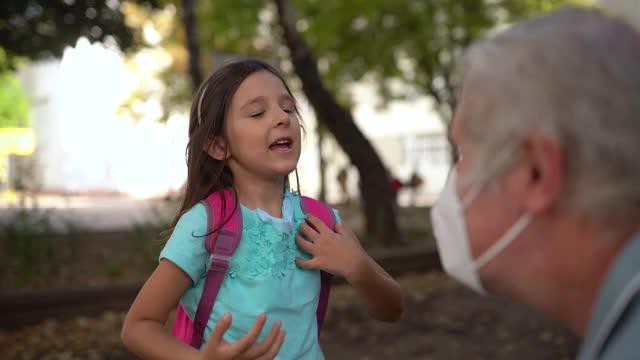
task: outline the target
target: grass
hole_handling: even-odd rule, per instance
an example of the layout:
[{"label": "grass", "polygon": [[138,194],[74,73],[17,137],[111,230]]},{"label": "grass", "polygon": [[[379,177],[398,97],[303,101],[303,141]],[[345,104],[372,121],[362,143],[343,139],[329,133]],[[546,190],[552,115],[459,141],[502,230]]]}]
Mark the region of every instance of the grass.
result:
[{"label": "grass", "polygon": [[[111,233],[90,232],[72,221],[59,221],[50,210],[44,209],[19,207],[12,209],[9,216],[0,219],[0,244],[4,249],[0,253],[0,261],[6,264],[0,277],[0,288],[34,288],[135,281],[144,280],[158,264],[158,255],[164,244],[161,234],[167,230],[177,203],[172,198],[153,207],[146,219],[127,229]],[[392,247],[405,246],[422,246],[431,239],[431,229],[429,219],[429,208],[399,208],[399,223],[404,235],[403,242],[391,242]],[[356,207],[338,206],[341,217],[358,235],[368,251],[385,251],[381,245],[370,241],[361,233],[363,222],[362,214]]]},{"label": "grass", "polygon": [[[18,283],[24,283],[29,281],[34,277],[42,275],[55,270],[57,264],[76,261],[78,254],[78,239],[88,232],[85,228],[68,220],[61,220],[58,229],[54,224],[53,214],[50,209],[18,207],[10,211],[10,215],[0,221],[0,235],[1,243],[7,258],[4,262],[8,266],[4,269],[17,274]],[[60,233],[65,234],[64,239],[60,240]]]}]

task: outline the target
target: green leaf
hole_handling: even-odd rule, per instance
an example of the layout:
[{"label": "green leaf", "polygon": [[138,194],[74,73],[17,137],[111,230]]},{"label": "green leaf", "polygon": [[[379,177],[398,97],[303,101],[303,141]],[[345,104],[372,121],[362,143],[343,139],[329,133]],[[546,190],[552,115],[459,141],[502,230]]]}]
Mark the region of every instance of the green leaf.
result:
[{"label": "green leaf", "polygon": [[27,97],[17,76],[13,72],[6,71],[0,74],[0,128],[27,128],[31,126],[29,114],[29,102]]}]

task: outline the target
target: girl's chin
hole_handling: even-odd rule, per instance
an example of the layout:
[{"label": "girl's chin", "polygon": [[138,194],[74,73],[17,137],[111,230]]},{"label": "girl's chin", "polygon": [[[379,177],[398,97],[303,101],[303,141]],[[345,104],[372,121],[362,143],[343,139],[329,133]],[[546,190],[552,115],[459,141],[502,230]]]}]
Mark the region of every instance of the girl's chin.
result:
[{"label": "girl's chin", "polygon": [[283,168],[285,167],[278,169],[277,169],[273,171],[269,177],[273,177],[274,180],[280,180],[284,178],[285,179],[295,171],[296,167],[289,167]]}]

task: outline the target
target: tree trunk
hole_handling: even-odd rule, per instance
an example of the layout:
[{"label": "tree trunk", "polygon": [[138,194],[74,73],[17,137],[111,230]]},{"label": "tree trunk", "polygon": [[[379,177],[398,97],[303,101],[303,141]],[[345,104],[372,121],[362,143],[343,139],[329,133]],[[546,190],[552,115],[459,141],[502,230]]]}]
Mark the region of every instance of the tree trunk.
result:
[{"label": "tree trunk", "polygon": [[196,0],[182,0],[183,10],[183,18],[186,34],[187,45],[189,56],[189,69],[192,85],[192,93],[196,91],[202,81],[202,75],[199,62],[200,57],[195,14],[194,10]]},{"label": "tree trunk", "polygon": [[401,235],[397,222],[390,185],[390,180],[384,165],[373,147],[355,124],[352,114],[341,106],[337,102],[323,84],[314,58],[309,48],[295,27],[295,20],[289,0],[274,0],[279,16],[278,20],[296,73],[300,79],[303,86],[303,91],[313,107],[317,117],[334,136],[342,148],[359,171],[361,191],[366,222],[366,231],[368,239],[388,246],[401,240]]},{"label": "tree trunk", "polygon": [[318,199],[323,202],[326,202],[326,162],[323,153],[323,146],[324,142],[325,132],[324,126],[319,122],[318,122],[316,130],[317,131],[318,143],[317,147],[319,163],[320,189]]}]

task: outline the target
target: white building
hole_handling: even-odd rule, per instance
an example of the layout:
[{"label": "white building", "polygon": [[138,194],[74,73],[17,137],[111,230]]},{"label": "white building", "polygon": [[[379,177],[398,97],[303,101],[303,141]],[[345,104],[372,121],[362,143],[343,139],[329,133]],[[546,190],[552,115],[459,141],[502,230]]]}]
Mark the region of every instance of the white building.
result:
[{"label": "white building", "polygon": [[[140,104],[147,116],[135,120],[117,113],[119,106],[137,85],[138,78],[132,75],[121,54],[100,44],[91,44],[81,38],[75,48],[66,49],[62,59],[38,62],[26,66],[20,70],[19,74],[25,90],[30,99],[32,124],[36,139],[35,151],[32,156],[35,166],[33,173],[37,178],[40,190],[46,193],[125,193],[143,197],[159,195],[181,186],[185,176],[184,148],[186,144],[187,124],[181,117],[173,117],[166,123],[158,123],[158,105],[152,102]],[[158,58],[147,59],[147,66],[157,66]]]},{"label": "white building", "polygon": [[[31,103],[33,129],[36,135],[35,174],[43,192],[56,193],[124,193],[139,197],[153,197],[178,189],[186,178],[186,167],[184,157],[188,126],[185,114],[176,114],[165,124],[157,122],[159,104],[147,103],[140,105],[148,116],[137,120],[116,114],[119,105],[138,84],[139,77],[132,76],[121,54],[100,44],[91,44],[81,39],[75,48],[66,50],[62,59],[35,63],[21,69],[20,76]],[[409,102],[394,102],[383,110],[376,110],[373,90],[365,85],[358,85],[353,88],[355,104],[354,115],[360,128],[372,143],[391,172],[403,181],[407,181],[415,169],[425,181],[418,198],[419,203],[428,202],[431,196],[439,191],[449,169],[448,148],[442,124],[427,98]],[[299,167],[303,192],[315,196],[319,190],[319,165],[313,112],[303,102],[302,111],[307,130],[303,144],[303,153]],[[330,137],[325,143],[327,193],[329,201],[341,201],[341,196],[336,179],[337,172],[348,164],[348,159]],[[357,197],[357,174],[353,166],[350,171],[349,188],[352,198]],[[145,67],[152,67],[157,59],[147,58]],[[406,203],[410,194],[401,193],[400,201]]]},{"label": "white building", "polygon": [[[353,93],[355,106],[353,113],[357,124],[372,144],[390,172],[404,183],[408,182],[412,173],[416,171],[425,182],[418,190],[415,200],[418,205],[429,204],[440,190],[444,183],[450,167],[449,150],[445,128],[430,99],[426,97],[411,101],[395,101],[382,110],[376,108],[376,95],[372,87],[365,84],[361,84],[353,87]],[[319,164],[315,123],[308,105],[302,103],[304,121],[309,130],[304,139],[305,145],[299,167],[303,192],[315,195],[319,190]],[[328,201],[335,202],[343,200],[336,178],[340,170],[349,165],[348,159],[332,137],[325,141],[323,153],[327,166],[326,170],[327,192]],[[349,170],[348,183],[349,194],[352,199],[358,196],[358,173],[352,165]],[[399,200],[402,205],[407,205],[414,201],[413,191],[401,190]]]}]

